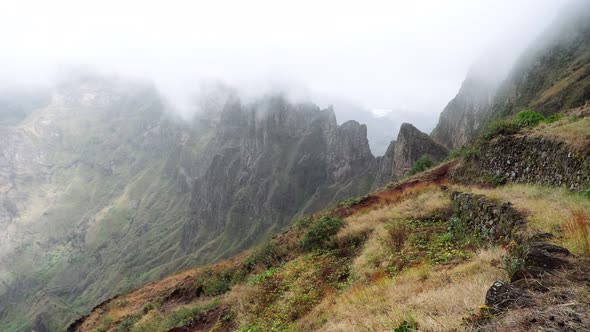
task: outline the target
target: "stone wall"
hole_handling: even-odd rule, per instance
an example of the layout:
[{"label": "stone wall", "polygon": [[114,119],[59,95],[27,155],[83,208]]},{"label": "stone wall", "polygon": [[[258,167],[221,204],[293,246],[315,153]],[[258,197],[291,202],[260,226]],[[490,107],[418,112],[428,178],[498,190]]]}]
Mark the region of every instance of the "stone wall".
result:
[{"label": "stone wall", "polygon": [[517,210],[513,208],[511,203],[494,201],[482,195],[478,195],[460,192],[452,192],[451,197],[453,204],[455,218],[451,223],[451,227],[456,231],[475,236],[487,242],[502,243],[507,243],[511,240],[515,239],[517,230],[520,225],[524,224],[524,219]]},{"label": "stone wall", "polygon": [[535,183],[558,186],[565,186],[574,191],[584,191],[590,188],[590,154],[572,150],[566,143],[552,139],[540,137],[518,136],[501,136],[493,140],[485,143],[480,148],[479,154],[474,160],[477,167],[493,176],[513,182]]}]

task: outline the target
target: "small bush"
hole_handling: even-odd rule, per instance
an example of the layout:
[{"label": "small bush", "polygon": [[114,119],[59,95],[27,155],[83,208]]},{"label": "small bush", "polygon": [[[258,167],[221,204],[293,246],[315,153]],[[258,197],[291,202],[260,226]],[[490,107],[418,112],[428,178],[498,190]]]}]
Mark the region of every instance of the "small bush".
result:
[{"label": "small bush", "polygon": [[479,147],[477,145],[467,146],[462,145],[461,147],[457,149],[450,152],[448,158],[447,157],[448,160],[460,157],[465,160],[468,160],[479,155],[480,153]]},{"label": "small bush", "polygon": [[430,168],[434,165],[434,163],[430,158],[428,155],[423,155],[416,161],[408,173],[408,176],[410,176],[420,172],[422,172]]},{"label": "small bush", "polygon": [[142,309],[142,313],[145,315],[146,314],[150,311],[155,309],[156,307],[152,302],[145,304]]},{"label": "small bush", "polygon": [[450,218],[448,222],[448,232],[452,239],[455,240],[461,239],[465,236],[467,232],[465,228],[465,224],[462,220],[455,216],[451,218]]},{"label": "small bush", "polygon": [[298,229],[300,230],[308,228],[312,223],[313,222],[313,218],[311,216],[307,216],[299,219],[294,222],[294,226]]},{"label": "small bush", "polygon": [[412,321],[408,322],[409,321],[403,321],[401,325],[393,330],[393,332],[409,332],[418,331],[418,325],[417,323]]},{"label": "small bush", "polygon": [[274,266],[280,265],[286,253],[278,247],[275,243],[271,241],[259,248],[254,250],[250,256],[246,259],[245,264],[248,270],[252,270],[256,265],[261,264],[266,268],[270,268]]},{"label": "small bush", "polygon": [[409,235],[410,230],[408,226],[405,222],[400,220],[392,223],[386,226],[387,231],[389,236],[388,241],[391,246],[397,251],[401,250],[405,242]]},{"label": "small bush", "polygon": [[340,229],[344,225],[343,221],[339,218],[334,218],[325,216],[311,226],[301,241],[301,245],[304,250],[310,250],[319,249],[323,247]]},{"label": "small bush", "polygon": [[223,294],[228,291],[229,291],[230,287],[230,281],[223,278],[221,276],[209,278],[204,281],[202,285],[203,294],[207,296],[215,296]]},{"label": "small bush", "polygon": [[512,279],[515,274],[523,269],[524,267],[526,252],[528,250],[526,246],[517,244],[513,240],[507,247],[509,255],[503,256],[504,267],[502,268],[507,271],[510,279]]},{"label": "small bush", "polygon": [[495,137],[502,135],[511,135],[517,133],[520,128],[511,121],[505,120],[499,120],[493,122],[489,125],[484,133],[484,139],[489,140]]},{"label": "small bush", "polygon": [[339,202],[338,205],[340,207],[344,207],[348,208],[353,206],[361,202],[362,198],[350,198]]},{"label": "small bush", "polygon": [[517,114],[513,121],[515,125],[521,128],[528,127],[533,127],[544,121],[545,121],[545,117],[541,114],[530,110],[523,110]]},{"label": "small bush", "polygon": [[537,125],[542,122],[546,121],[545,117],[541,114],[533,111],[528,110],[524,110],[519,112],[512,121],[508,120],[498,120],[491,123],[484,132],[483,137],[485,140],[489,140],[495,137],[502,135],[509,135],[516,134],[520,129],[529,127],[533,127]]},{"label": "small bush", "polygon": [[120,322],[117,328],[117,332],[125,332],[130,331],[135,324],[142,318],[143,314],[143,313],[127,316]]},{"label": "small bush", "polygon": [[215,308],[219,305],[219,300],[215,300],[209,303],[193,306],[183,307],[170,313],[166,320],[165,324],[167,329],[171,329],[177,327],[181,327],[186,325],[197,316],[201,314],[209,311]]},{"label": "small bush", "polygon": [[505,177],[500,175],[494,175],[491,179],[491,183],[493,187],[497,187],[506,184],[507,181]]},{"label": "small bush", "polygon": [[546,122],[548,123],[552,123],[560,120],[564,117],[563,116],[562,114],[554,114],[546,118]]}]

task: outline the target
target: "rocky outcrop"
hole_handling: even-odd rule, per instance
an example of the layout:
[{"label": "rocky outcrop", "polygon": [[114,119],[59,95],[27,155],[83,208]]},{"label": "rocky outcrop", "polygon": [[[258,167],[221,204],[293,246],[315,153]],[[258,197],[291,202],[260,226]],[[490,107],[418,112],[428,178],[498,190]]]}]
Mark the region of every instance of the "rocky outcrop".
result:
[{"label": "rocky outcrop", "polygon": [[498,83],[484,78],[480,78],[475,75],[470,75],[464,81],[458,93],[448,104],[443,110],[440,115],[438,124],[431,133],[432,138],[449,149],[456,149],[471,142],[477,135],[481,126],[485,119],[485,113],[489,111]]},{"label": "rocky outcrop", "polygon": [[508,309],[519,308],[525,307],[530,305],[532,301],[531,297],[527,295],[525,291],[512,285],[499,280],[497,280],[487,292],[485,298],[485,303],[490,309],[493,314],[498,314]]},{"label": "rocky outcrop", "polygon": [[426,134],[421,132],[411,124],[405,123],[401,125],[395,145],[393,159],[393,174],[397,180],[404,177],[411,168],[416,160],[425,155],[429,156],[432,161],[438,162],[444,159],[448,155],[448,150],[440,144],[435,142],[431,137]]},{"label": "rocky outcrop", "polygon": [[229,246],[214,245],[208,249],[210,257],[219,258],[239,251],[256,242],[263,236],[286,225],[299,214],[313,212],[345,198],[366,194],[371,188],[374,176],[375,159],[371,154],[366,134],[366,126],[350,121],[338,126],[332,109],[321,110],[313,104],[292,104],[280,96],[275,96],[247,106],[238,100],[225,104],[218,127],[213,131],[211,141],[204,154],[214,156],[203,175],[195,183],[191,205],[194,212],[190,222],[184,225],[182,245],[190,251],[201,249],[204,244],[233,239],[233,244]]},{"label": "rocky outcrop", "polygon": [[327,163],[328,167],[328,175],[331,182],[338,182],[355,177],[364,171],[373,167],[373,156],[370,151],[369,144],[367,137],[367,129],[366,125],[360,125],[357,121],[351,120],[339,126],[333,135],[330,139],[328,150],[329,150]]},{"label": "rocky outcrop", "polygon": [[524,225],[524,220],[520,213],[508,202],[497,202],[489,199],[482,195],[478,195],[459,192],[453,192],[451,196],[456,219],[452,220],[451,227],[454,232],[458,232],[462,234],[470,234],[488,242],[499,243],[507,243],[514,239],[519,226]]},{"label": "rocky outcrop", "polygon": [[394,174],[394,155],[395,151],[396,141],[392,141],[387,148],[386,152],[383,156],[377,157],[376,161],[377,167],[377,173],[375,178],[374,187],[379,188],[391,182],[395,181],[396,178]]},{"label": "rocky outcrop", "polygon": [[386,152],[383,156],[376,158],[376,172],[374,184],[375,189],[380,188],[389,183],[401,180],[407,173],[418,159],[426,154],[433,162],[438,162],[444,159],[448,154],[448,150],[444,147],[436,142],[426,134],[421,132],[411,124],[404,123],[400,128],[396,141],[391,142]]},{"label": "rocky outcrop", "polygon": [[518,280],[530,278],[538,278],[555,270],[561,268],[566,267],[570,264],[567,259],[570,255],[570,251],[565,248],[544,242],[535,242],[530,244],[524,254],[522,267],[511,276],[511,281],[514,282]]},{"label": "rocky outcrop", "polygon": [[587,190],[590,186],[590,155],[572,149],[566,143],[550,138],[527,136],[500,136],[495,139],[485,143],[480,147],[479,156],[474,158],[475,167],[489,174],[489,176],[514,182],[527,183],[534,183],[559,186],[565,186],[571,190],[576,191]]}]

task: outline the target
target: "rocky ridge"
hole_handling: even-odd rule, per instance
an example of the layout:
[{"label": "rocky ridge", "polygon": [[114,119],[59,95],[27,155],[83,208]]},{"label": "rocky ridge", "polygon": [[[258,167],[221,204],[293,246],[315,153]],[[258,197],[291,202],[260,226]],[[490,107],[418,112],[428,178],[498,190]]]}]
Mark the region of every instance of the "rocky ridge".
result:
[{"label": "rocky ridge", "polygon": [[[2,263],[0,293],[0,327],[8,322],[52,330],[113,294],[149,281],[159,279],[176,271],[235,255],[288,225],[298,216],[315,212],[348,198],[367,194],[372,189],[398,179],[391,156],[387,168],[379,171],[379,159],[372,155],[368,144],[366,127],[352,120],[338,126],[332,108],[322,110],[310,103],[292,103],[281,95],[268,96],[247,104],[230,92],[190,125],[172,117],[165,102],[151,85],[89,75],[62,83],[47,102],[17,123],[0,127],[0,135],[6,144],[0,147],[0,259]],[[400,134],[398,140],[411,144],[412,137],[423,137],[413,130],[411,135]],[[420,154],[402,155],[404,165],[411,165]]]}]

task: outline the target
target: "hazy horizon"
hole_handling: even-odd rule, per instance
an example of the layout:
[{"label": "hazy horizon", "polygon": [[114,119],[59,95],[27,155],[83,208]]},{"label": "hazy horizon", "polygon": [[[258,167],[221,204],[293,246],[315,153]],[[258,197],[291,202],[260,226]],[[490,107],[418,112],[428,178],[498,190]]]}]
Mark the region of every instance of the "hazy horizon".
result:
[{"label": "hazy horizon", "polygon": [[[0,54],[4,70],[0,76],[0,86],[50,84],[66,72],[81,68],[104,74],[152,81],[183,118],[190,118],[198,108],[195,102],[204,82],[220,82],[236,87],[244,97],[255,97],[271,91],[284,91],[296,100],[312,101],[322,107],[333,105],[340,123],[352,119],[368,124],[370,133],[382,141],[376,154],[383,153],[386,137],[394,137],[400,122],[411,122],[426,133],[433,129],[443,108],[454,97],[466,75],[474,64],[493,79],[503,78],[515,59],[551,22],[555,14],[567,0],[480,1],[476,2],[458,0],[442,3],[436,1],[347,3],[301,1],[281,4],[270,1],[237,2],[225,1],[211,3],[174,1],[170,2],[104,1],[99,3],[60,0],[51,2],[21,1],[0,5],[0,35],[8,52]],[[378,128],[370,123],[382,120],[391,124]]]}]

